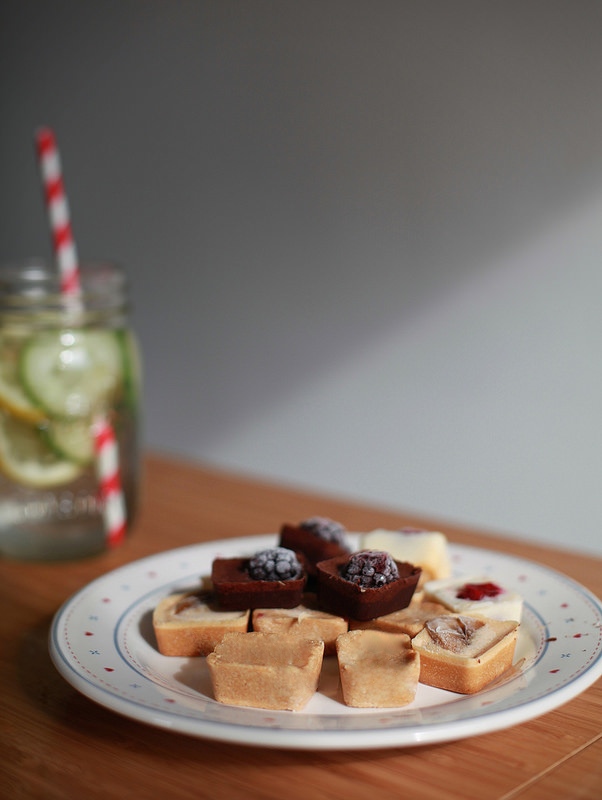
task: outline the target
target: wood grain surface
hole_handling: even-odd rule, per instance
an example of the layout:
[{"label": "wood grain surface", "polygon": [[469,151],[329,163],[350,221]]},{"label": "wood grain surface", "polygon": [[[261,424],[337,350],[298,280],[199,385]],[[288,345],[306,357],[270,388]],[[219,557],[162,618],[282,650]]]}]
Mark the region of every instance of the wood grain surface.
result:
[{"label": "wood grain surface", "polygon": [[86,560],[57,563],[0,562],[0,644],[0,798],[228,798],[288,798],[400,798],[408,795],[426,800],[458,800],[580,798],[602,798],[602,680],[558,710],[507,730],[440,745],[364,751],[301,752],[219,743],[157,729],[120,716],[83,697],[61,678],[50,661],[47,642],[52,616],[69,596],[97,577],[135,559],[186,544],[277,531],[283,521],[296,521],[318,513],[338,520],[351,530],[412,525],[442,529],[451,541],[512,553],[541,563],[565,573],[602,597],[602,560],[456,525],[249,479],[153,454],[145,462],[142,511],[129,539],[119,550]]}]

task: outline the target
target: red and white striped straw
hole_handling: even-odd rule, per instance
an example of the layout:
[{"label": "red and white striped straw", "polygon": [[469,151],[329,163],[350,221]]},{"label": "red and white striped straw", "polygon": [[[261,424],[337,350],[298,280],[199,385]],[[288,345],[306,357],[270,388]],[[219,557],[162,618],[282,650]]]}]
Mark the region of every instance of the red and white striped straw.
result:
[{"label": "red and white striped straw", "polygon": [[[81,297],[80,267],[75,242],[72,232],[68,202],[64,187],[60,156],[53,131],[45,127],[36,132],[36,147],[54,250],[60,277],[61,295],[78,308]],[[126,530],[126,507],[121,481],[118,446],[113,428],[104,414],[93,422],[93,433],[99,489],[107,545],[112,548],[123,542]]]},{"label": "red and white striped straw", "polygon": [[118,447],[113,428],[103,414],[95,422],[93,428],[96,456],[96,461],[100,492],[104,515],[106,536],[108,547],[115,547],[123,542],[126,531],[126,511],[120,476]]},{"label": "red and white striped straw", "polygon": [[69,297],[78,296],[80,292],[80,272],[76,246],[72,232],[68,201],[64,187],[60,157],[53,131],[47,128],[42,128],[36,132],[36,144],[38,157],[54,251],[60,276],[62,293]]}]

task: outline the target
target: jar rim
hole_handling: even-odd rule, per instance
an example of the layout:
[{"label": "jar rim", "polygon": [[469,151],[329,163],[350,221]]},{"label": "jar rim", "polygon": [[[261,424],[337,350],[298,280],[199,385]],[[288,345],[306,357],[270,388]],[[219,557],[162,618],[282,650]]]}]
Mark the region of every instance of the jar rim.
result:
[{"label": "jar rim", "polygon": [[[0,265],[0,311],[8,312],[21,311],[33,311],[41,308],[60,311],[65,310],[66,298],[60,290],[60,274],[54,265],[42,258],[29,258]],[[107,260],[82,262],[80,268],[81,304],[85,310],[120,309],[126,305],[128,289],[126,273],[119,263]]]}]

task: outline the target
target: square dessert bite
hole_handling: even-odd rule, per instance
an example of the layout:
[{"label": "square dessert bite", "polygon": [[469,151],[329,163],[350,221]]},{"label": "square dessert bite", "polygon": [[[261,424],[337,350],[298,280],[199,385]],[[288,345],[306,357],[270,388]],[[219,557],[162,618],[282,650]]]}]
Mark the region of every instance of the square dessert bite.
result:
[{"label": "square dessert bite", "polygon": [[261,551],[249,558],[217,558],[213,561],[211,578],[215,594],[220,607],[225,610],[241,610],[259,608],[291,608],[300,604],[306,583],[307,575],[301,563],[294,552],[286,548],[276,547]]},{"label": "square dessert bite", "polygon": [[286,523],[281,526],[279,545],[301,553],[304,557],[309,574],[315,576],[315,565],[320,561],[342,555],[350,551],[347,539],[347,530],[339,523],[326,517],[316,516],[302,521],[296,525]]},{"label": "square dessert bite", "polygon": [[520,622],[522,614],[523,598],[516,593],[508,590],[496,583],[486,576],[475,576],[432,581],[425,584],[424,589],[424,598],[429,601],[440,603],[454,613],[458,614],[486,616],[493,619],[504,620],[513,620]]},{"label": "square dessert bite", "polygon": [[512,666],[519,626],[518,622],[456,615],[445,615],[428,621],[422,631],[412,641],[412,646],[420,656],[420,682],[449,691],[466,694],[480,691]]},{"label": "square dessert bite", "polygon": [[223,611],[217,605],[211,592],[197,592],[177,593],[163,599],[153,611],[153,626],[160,654],[171,656],[190,657],[208,655],[227,632],[246,632],[248,627],[250,611]]},{"label": "square dessert bite", "polygon": [[317,690],[325,644],[321,641],[288,634],[252,632],[244,634],[227,634],[207,658],[215,697],[219,702],[232,705],[277,710],[301,710]]},{"label": "square dessert bite", "polygon": [[408,563],[395,561],[389,554],[383,551],[362,551],[317,563],[318,583],[318,600],[321,608],[331,613],[351,619],[366,621],[409,606],[421,573],[420,568]]},{"label": "square dessert bite", "polygon": [[420,673],[420,657],[412,647],[410,638],[406,635],[366,629],[350,631],[338,637],[336,645],[342,691],[345,705],[361,708],[396,707],[407,705],[414,700]]},{"label": "square dessert bite", "polygon": [[448,549],[447,537],[441,532],[410,528],[403,528],[399,530],[376,529],[362,535],[361,540],[361,548],[366,549],[386,550],[397,560],[408,562],[421,567],[422,573],[419,587],[428,580],[439,579],[449,577],[451,573],[451,566]]},{"label": "square dessert bite", "polygon": [[427,621],[435,617],[450,613],[444,606],[438,603],[424,602],[417,605],[412,604],[408,607],[374,619],[362,622],[361,621],[351,620],[349,624],[350,629],[372,629],[395,633],[403,633],[413,638],[423,629]]},{"label": "square dessert bite", "polygon": [[316,595],[307,592],[303,597],[303,603],[291,609],[277,608],[255,609],[252,614],[252,630],[267,633],[286,633],[313,639],[323,640],[325,647],[324,656],[334,655],[336,638],[348,630],[348,623],[346,619],[321,610],[318,606]]}]

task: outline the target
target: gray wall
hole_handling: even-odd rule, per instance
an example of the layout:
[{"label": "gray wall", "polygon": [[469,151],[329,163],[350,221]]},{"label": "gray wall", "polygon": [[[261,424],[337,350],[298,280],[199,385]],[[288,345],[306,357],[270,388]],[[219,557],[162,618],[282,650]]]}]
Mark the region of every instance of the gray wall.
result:
[{"label": "gray wall", "polygon": [[600,371],[602,259],[602,3],[547,0],[424,2],[278,0],[42,2],[6,0],[0,7],[0,259],[50,252],[32,143],[33,130],[43,122],[56,129],[81,257],[112,256],[126,263],[134,289],[135,318],[146,360],[146,442],[154,448],[262,476],[476,524],[510,534],[602,553],[602,377]]}]

